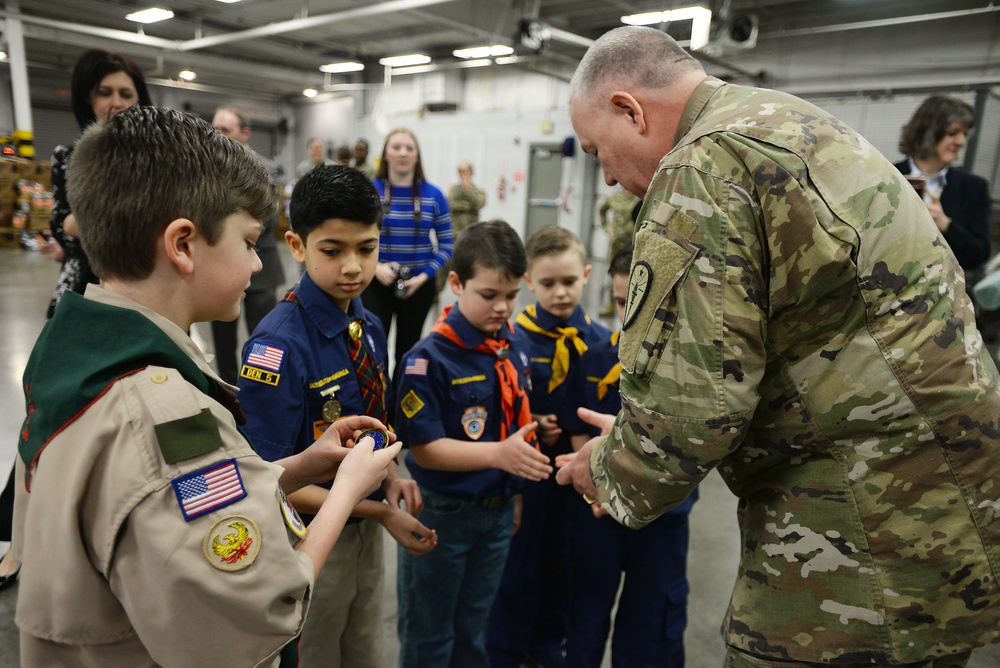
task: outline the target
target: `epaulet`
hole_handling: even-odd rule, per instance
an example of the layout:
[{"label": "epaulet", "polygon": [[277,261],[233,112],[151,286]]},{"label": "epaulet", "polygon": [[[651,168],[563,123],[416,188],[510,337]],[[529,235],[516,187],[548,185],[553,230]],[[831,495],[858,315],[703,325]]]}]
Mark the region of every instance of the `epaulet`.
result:
[{"label": "epaulet", "polygon": [[173,464],[205,454],[221,448],[223,443],[217,419],[208,407],[203,407],[200,398],[204,395],[186,380],[178,370],[169,368],[150,366],[135,375],[135,387],[152,418],[158,447],[166,464]]}]

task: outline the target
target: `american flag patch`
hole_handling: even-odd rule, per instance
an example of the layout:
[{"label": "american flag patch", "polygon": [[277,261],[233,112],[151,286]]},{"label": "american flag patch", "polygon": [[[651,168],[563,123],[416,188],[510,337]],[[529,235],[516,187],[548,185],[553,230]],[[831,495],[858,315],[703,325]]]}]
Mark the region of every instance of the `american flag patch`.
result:
[{"label": "american flag patch", "polygon": [[174,479],[171,482],[179,502],[185,520],[190,521],[196,518],[239,501],[247,496],[235,459],[231,459]]},{"label": "american flag patch", "polygon": [[247,365],[270,370],[276,372],[280,371],[285,353],[284,349],[259,341],[254,341],[251,346],[250,350],[245,362]]},{"label": "american flag patch", "polygon": [[428,366],[428,362],[427,358],[416,357],[408,359],[403,375],[426,376]]}]

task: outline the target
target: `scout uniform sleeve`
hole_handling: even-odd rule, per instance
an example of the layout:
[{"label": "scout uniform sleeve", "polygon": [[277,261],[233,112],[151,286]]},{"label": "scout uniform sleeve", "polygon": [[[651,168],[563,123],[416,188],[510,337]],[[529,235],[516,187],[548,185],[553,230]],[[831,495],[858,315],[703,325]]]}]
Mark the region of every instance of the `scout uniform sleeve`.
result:
[{"label": "scout uniform sleeve", "polygon": [[255,456],[226,411],[190,386],[174,370],[149,368],[136,379],[132,421],[148,444],[149,466],[160,466],[164,477],[153,477],[148,494],[135,505],[121,525],[107,568],[107,578],[142,642],[159,665],[210,665],[222,659],[232,665],[249,666],[264,663],[299,632],[306,613],[314,569],[309,557],[293,550],[289,540],[294,522],[285,512],[278,484],[278,467]]},{"label": "scout uniform sleeve", "polygon": [[591,453],[591,471],[601,502],[621,523],[640,528],[683,500],[708,472],[741,444],[759,397],[757,386],[763,373],[765,357],[766,287],[761,267],[763,241],[759,238],[756,212],[746,191],[726,182],[685,167],[659,172],[642,211],[620,344],[622,410],[608,439]]},{"label": "scout uniform sleeve", "polygon": [[248,340],[244,347],[242,355],[238,397],[247,417],[245,429],[258,453],[266,460],[273,461],[292,455],[302,439],[303,426],[306,422],[306,401],[304,385],[304,376],[297,357],[284,341],[272,338]]},{"label": "scout uniform sleeve", "polygon": [[442,399],[447,400],[447,395],[437,395],[435,377],[441,370],[431,368],[433,364],[425,350],[404,357],[404,370],[398,386],[398,401],[395,424],[396,432],[403,441],[411,446],[427,443],[447,436],[444,427],[444,419],[441,411]]}]

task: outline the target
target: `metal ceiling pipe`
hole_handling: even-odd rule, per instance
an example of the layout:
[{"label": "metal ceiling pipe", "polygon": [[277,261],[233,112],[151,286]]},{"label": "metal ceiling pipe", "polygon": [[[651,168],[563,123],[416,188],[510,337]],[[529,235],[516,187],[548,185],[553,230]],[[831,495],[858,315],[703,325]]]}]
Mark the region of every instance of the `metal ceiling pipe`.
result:
[{"label": "metal ceiling pipe", "polygon": [[164,49],[176,50],[181,42],[153,37],[144,34],[114,29],[105,28],[43,18],[17,12],[0,10],[0,17],[18,19],[27,24],[33,24],[66,31],[100,37],[107,39],[131,43]]},{"label": "metal ceiling pipe", "polygon": [[821,26],[799,29],[781,30],[759,33],[759,38],[772,38],[806,36],[810,36],[821,33],[842,32],[899,25],[964,17],[1000,11],[1000,6],[994,6],[991,1],[989,6],[962,10],[957,10],[875,20]]},{"label": "metal ceiling pipe", "polygon": [[298,31],[316,27],[339,21],[373,16],[451,2],[453,0],[390,0],[381,3],[317,16],[274,23],[256,28],[219,35],[192,39],[179,44],[179,51],[191,51],[234,42]]}]

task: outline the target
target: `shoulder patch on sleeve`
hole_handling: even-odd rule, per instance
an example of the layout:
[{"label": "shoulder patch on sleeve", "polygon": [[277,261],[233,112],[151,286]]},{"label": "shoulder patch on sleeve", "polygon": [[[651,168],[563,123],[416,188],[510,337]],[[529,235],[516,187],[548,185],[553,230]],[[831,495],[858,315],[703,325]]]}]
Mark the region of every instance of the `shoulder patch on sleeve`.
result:
[{"label": "shoulder patch on sleeve", "polygon": [[412,388],[403,398],[400,403],[400,406],[407,418],[413,418],[425,405]]},{"label": "shoulder patch on sleeve", "polygon": [[236,459],[229,459],[175,478],[171,482],[179,503],[182,514],[187,522],[201,516],[233,504],[247,496]]},{"label": "shoulder patch on sleeve", "polygon": [[204,408],[196,415],[156,424],[154,429],[161,452],[166,463],[173,464],[205,454],[222,447],[223,443],[216,418],[208,408]]}]

